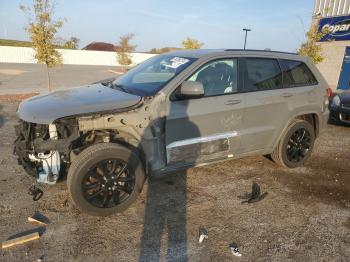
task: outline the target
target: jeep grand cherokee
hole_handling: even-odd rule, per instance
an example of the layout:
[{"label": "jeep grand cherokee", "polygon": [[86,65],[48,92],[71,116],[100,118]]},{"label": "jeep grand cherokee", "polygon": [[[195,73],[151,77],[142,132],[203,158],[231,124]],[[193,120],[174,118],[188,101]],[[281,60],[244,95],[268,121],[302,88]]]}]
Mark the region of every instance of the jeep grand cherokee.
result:
[{"label": "jeep grand cherokee", "polygon": [[18,110],[20,121],[17,131],[18,137],[15,143],[15,151],[21,165],[41,183],[55,184],[60,177],[67,173],[68,188],[72,200],[79,209],[91,215],[107,215],[122,211],[133,203],[142,189],[146,176],[157,173],[165,173],[204,164],[254,155],[269,155],[278,164],[287,168],[299,167],[310,157],[315,139],[326,124],[328,117],[327,83],[309,59],[293,54],[278,52],[246,50],[196,50],[192,51],[178,51],[156,56],[144,62],[116,80],[37,96],[23,101]]}]

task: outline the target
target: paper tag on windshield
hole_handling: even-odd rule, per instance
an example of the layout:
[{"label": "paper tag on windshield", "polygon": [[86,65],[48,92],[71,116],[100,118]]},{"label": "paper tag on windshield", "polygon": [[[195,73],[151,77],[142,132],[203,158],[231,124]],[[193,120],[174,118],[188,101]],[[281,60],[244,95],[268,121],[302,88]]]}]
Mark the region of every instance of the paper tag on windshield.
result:
[{"label": "paper tag on windshield", "polygon": [[175,57],[170,60],[171,64],[166,66],[168,66],[168,67],[176,69],[177,68],[182,65],[187,63],[188,61],[189,63],[189,60],[184,58],[179,57]]}]

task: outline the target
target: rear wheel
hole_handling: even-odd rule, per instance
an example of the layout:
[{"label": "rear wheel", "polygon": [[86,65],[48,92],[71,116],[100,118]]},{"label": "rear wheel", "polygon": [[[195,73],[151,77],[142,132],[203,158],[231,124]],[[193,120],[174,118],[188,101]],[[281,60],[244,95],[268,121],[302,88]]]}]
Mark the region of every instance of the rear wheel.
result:
[{"label": "rear wheel", "polygon": [[104,216],[123,211],[131,205],[137,198],[142,189],[145,177],[142,165],[136,154],[127,148],[116,144],[108,143],[103,143],[91,146],[78,155],[70,167],[67,180],[69,192],[74,203],[80,210],[91,215]]},{"label": "rear wheel", "polygon": [[315,138],[315,134],[313,126],[308,122],[304,120],[295,119],[289,126],[286,132],[279,142],[277,146],[271,155],[271,158],[278,164],[285,167],[291,168],[295,168],[303,165],[305,161],[309,158],[313,149]]}]

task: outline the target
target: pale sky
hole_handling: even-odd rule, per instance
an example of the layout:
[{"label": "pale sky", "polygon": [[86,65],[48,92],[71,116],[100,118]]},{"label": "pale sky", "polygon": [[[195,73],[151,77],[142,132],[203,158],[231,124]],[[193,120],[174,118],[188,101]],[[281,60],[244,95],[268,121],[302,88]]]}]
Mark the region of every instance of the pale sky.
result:
[{"label": "pale sky", "polygon": [[[158,48],[166,46],[180,47],[182,40],[188,36],[197,39],[205,44],[202,48],[243,48],[244,40],[243,28],[249,28],[253,30],[248,34],[247,49],[262,49],[269,48],[273,50],[294,52],[304,39],[305,31],[310,27],[313,4],[313,0],[178,0],[174,1],[158,0],[56,0],[55,17],[68,19],[58,34],[65,39],[74,36],[81,39],[80,48],[93,41],[101,41],[115,44],[120,36],[131,32],[135,34],[132,43],[137,45],[137,51],[147,51],[154,47]],[[20,4],[29,6],[33,5],[33,0],[0,0],[0,38],[23,40],[29,40],[24,28],[27,22],[26,18],[19,8]]]}]

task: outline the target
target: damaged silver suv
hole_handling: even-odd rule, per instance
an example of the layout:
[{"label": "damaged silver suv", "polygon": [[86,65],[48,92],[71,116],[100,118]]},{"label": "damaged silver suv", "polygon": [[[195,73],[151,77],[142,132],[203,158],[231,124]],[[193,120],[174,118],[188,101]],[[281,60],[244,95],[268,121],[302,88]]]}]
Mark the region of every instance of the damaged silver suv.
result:
[{"label": "damaged silver suv", "polygon": [[328,119],[328,109],[327,84],[317,69],[305,58],[289,53],[247,50],[198,50],[194,51],[179,51],[156,56],[139,65],[118,79],[33,97],[22,102],[18,110],[20,124],[16,129],[18,137],[15,143],[15,153],[24,169],[42,183],[55,184],[59,178],[67,174],[68,189],[75,205],[82,211],[92,215],[107,215],[124,210],[133,203],[141,191],[146,177],[156,173],[165,173],[200,165],[252,155],[269,155],[279,165],[290,168],[301,166],[309,157],[316,138]]}]

